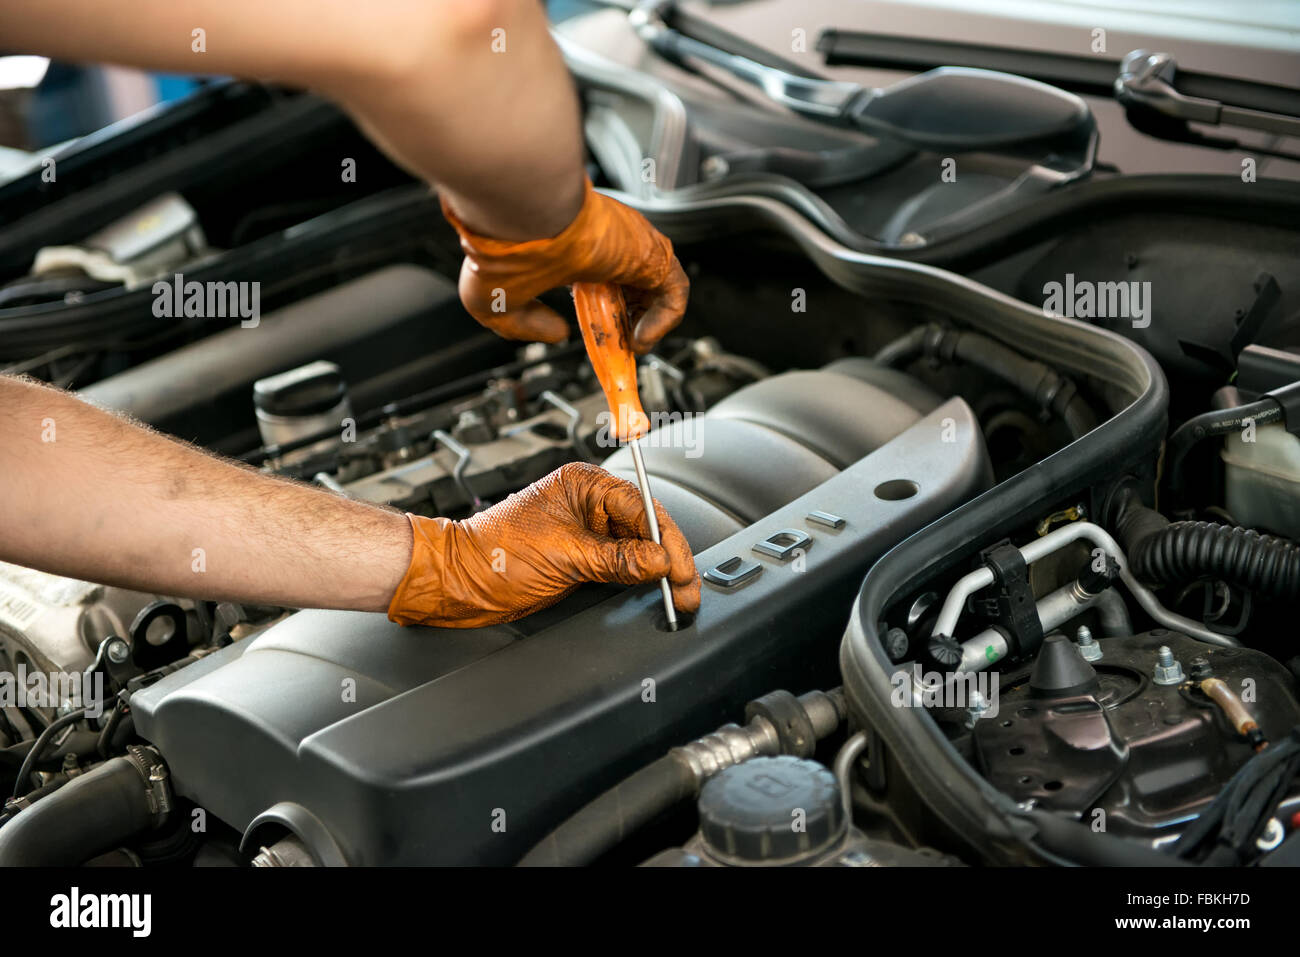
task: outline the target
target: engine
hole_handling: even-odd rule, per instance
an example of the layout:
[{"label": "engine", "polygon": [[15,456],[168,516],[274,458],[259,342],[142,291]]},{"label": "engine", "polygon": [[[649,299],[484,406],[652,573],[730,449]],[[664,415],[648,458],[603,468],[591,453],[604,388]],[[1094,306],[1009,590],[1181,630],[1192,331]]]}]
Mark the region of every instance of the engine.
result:
[{"label": "engine", "polygon": [[[716,601],[682,632],[667,632],[652,596],[594,587],[515,625],[464,632],[400,628],[377,615],[304,611],[152,684],[131,698],[135,728],[167,755],[175,788],[258,842],[266,830],[287,829],[319,860],[375,864],[481,861],[511,864],[543,836],[554,814],[705,720],[719,720],[761,689],[765,673],[798,671],[804,681],[818,681],[827,670],[837,617],[860,569],[905,535],[986,486],[990,472],[978,425],[964,401],[930,398],[918,409],[871,383],[869,363],[849,363],[764,377],[719,399],[700,417],[678,415],[645,440],[652,486],[684,530]],[[408,507],[439,499],[474,507],[502,473],[520,482],[587,447],[600,448],[599,398],[578,394],[563,399],[555,380],[539,415],[481,412],[482,441],[465,428],[467,411],[484,408],[482,395],[451,404],[461,438],[435,432],[436,452],[416,446],[404,464],[338,483],[343,494],[380,489]],[[358,444],[381,443],[397,429],[426,435],[410,415],[359,438]],[[846,422],[829,413],[848,394],[873,416]],[[717,385],[752,365],[731,358],[711,373]],[[705,364],[693,375],[681,374],[677,391],[700,393]],[[604,459],[615,475],[631,470],[623,450]],[[517,394],[513,385],[497,380],[486,399]],[[728,689],[720,698],[699,692],[720,682]],[[646,370],[679,368],[651,357]],[[713,364],[708,343],[690,347]]]},{"label": "engine", "polygon": [[[467,630],[396,626],[383,615],[146,594],[0,564],[1,865],[642,865],[676,867],[1300,864],[1300,662],[1292,635],[1300,584],[1300,295],[1292,288],[1300,195],[1292,181],[1203,174],[1134,177],[1098,157],[1099,118],[1126,123],[1141,101],[1101,111],[1091,60],[1084,97],[980,70],[933,71],[876,96],[969,104],[971,117],[1012,88],[1006,122],[1039,96],[1039,139],[950,142],[953,111],[895,107],[869,133],[765,103],[778,62],[741,69],[754,44],[688,71],[690,44],[649,5],[632,16],[605,9],[557,33],[583,96],[592,181],[668,233],[691,282],[690,312],[636,369],[651,430],[639,443],[651,489],[686,535],[704,584],[699,613],[670,630],[655,588],[584,585],[557,604],[509,624]],[[587,462],[634,482],[638,465],[615,431],[581,342],[519,345],[482,329],[461,308],[455,280],[463,254],[429,190],[375,152],[343,112],[306,94],[233,83],[206,87],[188,107],[96,144],[48,190],[35,173],[0,190],[14,223],[0,239],[0,370],[36,377],[255,470],[396,511],[458,519],[478,513],[568,463]],[[366,176],[342,183],[302,175],[301,156],[359,157]],[[1172,134],[1168,117],[1148,118],[1142,135]],[[565,315],[572,306],[563,289],[542,299]],[[1186,135],[1162,144],[1182,167]],[[828,33],[839,57],[863,45]],[[955,151],[959,179],[936,178]],[[780,89],[817,90],[810,75]]]}]

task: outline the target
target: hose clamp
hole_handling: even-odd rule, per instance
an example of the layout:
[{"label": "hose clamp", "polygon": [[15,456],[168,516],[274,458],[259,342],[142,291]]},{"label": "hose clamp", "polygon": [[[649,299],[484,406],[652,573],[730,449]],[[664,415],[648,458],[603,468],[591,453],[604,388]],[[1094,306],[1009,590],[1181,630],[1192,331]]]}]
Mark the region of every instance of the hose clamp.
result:
[{"label": "hose clamp", "polygon": [[131,745],[127,747],[125,756],[140,774],[145,786],[144,792],[150,813],[153,818],[152,827],[156,829],[164,823],[173,808],[173,800],[168,769],[160,753],[155,748],[139,745]]}]

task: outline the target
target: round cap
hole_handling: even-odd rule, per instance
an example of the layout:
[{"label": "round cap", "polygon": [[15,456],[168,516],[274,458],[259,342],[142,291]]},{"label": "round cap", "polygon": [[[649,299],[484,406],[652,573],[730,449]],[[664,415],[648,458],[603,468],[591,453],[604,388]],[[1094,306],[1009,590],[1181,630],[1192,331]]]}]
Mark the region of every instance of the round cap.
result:
[{"label": "round cap", "polygon": [[836,779],[828,769],[814,761],[788,756],[756,758],[724,770],[704,785],[699,800],[701,831],[705,844],[718,855],[754,863],[812,856],[841,838],[847,826]]},{"label": "round cap", "polygon": [[338,366],[327,361],[318,361],[284,373],[262,379],[254,383],[254,405],[257,410],[272,415],[288,417],[305,416],[324,413],[334,409],[347,395],[345,382]]}]

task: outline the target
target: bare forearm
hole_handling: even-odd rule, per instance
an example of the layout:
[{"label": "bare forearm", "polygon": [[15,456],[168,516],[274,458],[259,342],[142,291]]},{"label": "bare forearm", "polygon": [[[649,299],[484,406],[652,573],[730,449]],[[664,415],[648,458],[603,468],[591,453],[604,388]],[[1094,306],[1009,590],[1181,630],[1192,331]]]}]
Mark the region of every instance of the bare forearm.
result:
[{"label": "bare forearm", "polygon": [[575,216],[582,198],[581,137],[576,97],[557,48],[550,39],[541,0],[388,0],[364,5],[313,0],[115,0],[6,0],[1,42],[8,49],[83,61],[104,61],[153,69],[267,79],[310,88],[339,102],[386,151],[417,176],[438,184],[466,223],[479,232],[508,240],[555,236]]},{"label": "bare forearm", "polygon": [[582,134],[576,94],[560,53],[550,36],[541,0],[457,0],[445,15],[452,27],[439,21],[422,40],[407,47],[396,64],[369,74],[380,76],[379,84],[349,81],[336,88],[328,77],[324,92],[342,103],[376,142],[415,174],[437,184],[463,222],[478,233],[502,239],[523,240],[555,236],[577,216],[584,190]]},{"label": "bare forearm", "polygon": [[307,607],[384,610],[405,571],[412,551],[408,520],[400,514],[271,477],[216,458],[90,406],[65,393],[21,380],[0,378],[0,559],[63,575],[174,595]]}]

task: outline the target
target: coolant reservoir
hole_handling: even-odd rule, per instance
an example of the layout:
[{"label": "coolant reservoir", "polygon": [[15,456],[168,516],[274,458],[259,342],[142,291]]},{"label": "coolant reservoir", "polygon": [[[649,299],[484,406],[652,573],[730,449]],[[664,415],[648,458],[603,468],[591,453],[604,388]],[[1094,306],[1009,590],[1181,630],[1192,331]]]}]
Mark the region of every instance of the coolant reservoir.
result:
[{"label": "coolant reservoir", "polygon": [[1255,427],[1253,441],[1247,441],[1241,432],[1228,433],[1221,456],[1225,465],[1226,507],[1235,519],[1246,527],[1258,528],[1291,538],[1300,538],[1300,438],[1288,432],[1284,424],[1279,422]]}]

